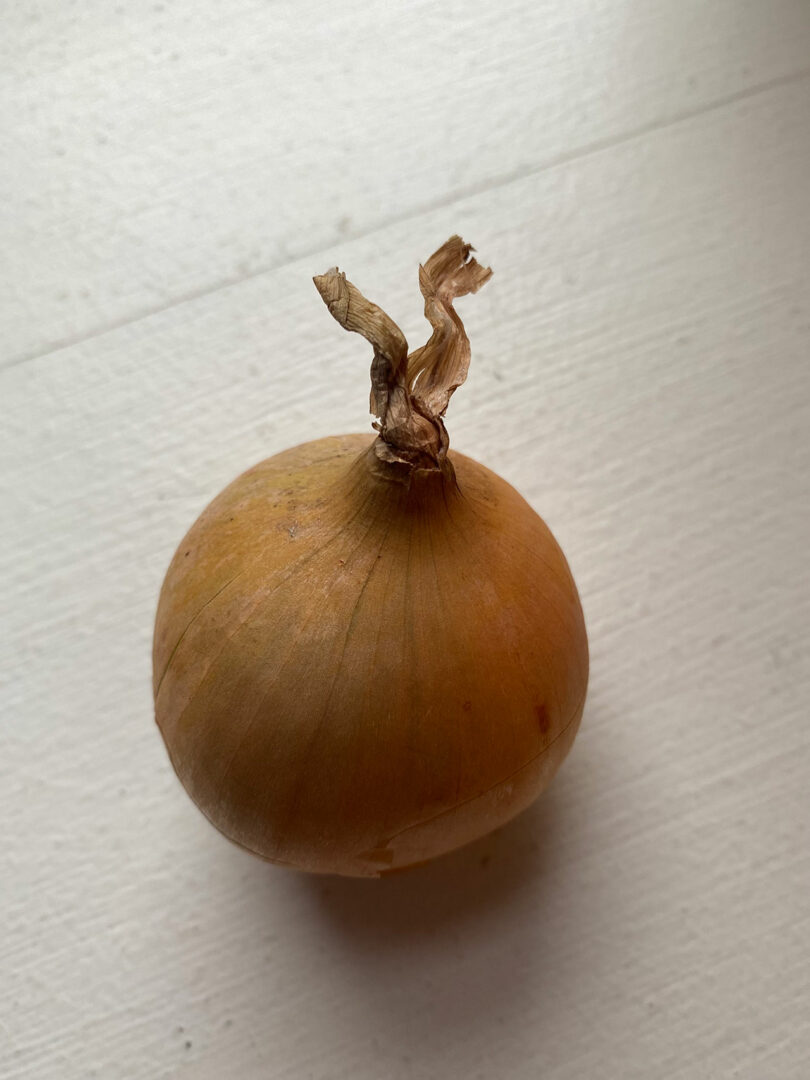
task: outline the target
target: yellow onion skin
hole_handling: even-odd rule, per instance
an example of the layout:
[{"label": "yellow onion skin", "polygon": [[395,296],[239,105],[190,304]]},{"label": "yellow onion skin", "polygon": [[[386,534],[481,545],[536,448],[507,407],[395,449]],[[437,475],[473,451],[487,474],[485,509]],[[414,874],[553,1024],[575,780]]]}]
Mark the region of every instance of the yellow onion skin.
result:
[{"label": "yellow onion skin", "polygon": [[230,840],[273,862],[315,872],[375,876],[438,856],[502,826],[544,790],[570,749],[581,719],[588,677],[588,646],[580,600],[565,557],[542,519],[508,483],[467,456],[449,451],[453,470],[409,470],[406,478],[376,457],[368,434],[310,441],[260,463],[230,484],[201,515],[179,547],[167,572],[158,607],[153,654],[156,717],[174,768],[196,805]]}]

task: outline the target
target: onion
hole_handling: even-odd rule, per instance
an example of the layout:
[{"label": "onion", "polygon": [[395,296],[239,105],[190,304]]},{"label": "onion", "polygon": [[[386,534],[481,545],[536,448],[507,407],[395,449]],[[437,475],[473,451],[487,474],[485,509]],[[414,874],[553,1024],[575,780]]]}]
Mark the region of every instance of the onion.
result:
[{"label": "onion", "polygon": [[373,347],[371,407],[378,435],[347,435],[308,442],[262,462],[236,479],[206,509],[180,544],[167,573],[158,606],[153,653],[156,718],[178,776],[199,808],[230,840],[273,862],[311,871],[370,877],[427,860],[485,834],[523,810],[546,786],[571,747],[583,710],[588,670],[587,638],[578,594],[565,558],[544,522],[509,484],[467,456],[449,451],[443,416],[451,394],[466,378],[471,349],[452,300],[479,288],[492,274],[470,257],[471,247],[455,235],[421,267],[419,280],[433,336],[410,356],[400,329],[335,269],[314,281],[335,320],[366,337]]}]

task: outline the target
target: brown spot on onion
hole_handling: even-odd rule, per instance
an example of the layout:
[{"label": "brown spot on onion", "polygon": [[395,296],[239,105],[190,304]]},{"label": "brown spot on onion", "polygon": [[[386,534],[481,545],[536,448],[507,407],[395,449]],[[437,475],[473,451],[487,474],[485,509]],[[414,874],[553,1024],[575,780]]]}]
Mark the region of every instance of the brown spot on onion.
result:
[{"label": "brown spot on onion", "polygon": [[545,705],[540,704],[535,706],[535,713],[540,731],[544,736],[548,733],[550,726],[550,722],[547,710]]}]

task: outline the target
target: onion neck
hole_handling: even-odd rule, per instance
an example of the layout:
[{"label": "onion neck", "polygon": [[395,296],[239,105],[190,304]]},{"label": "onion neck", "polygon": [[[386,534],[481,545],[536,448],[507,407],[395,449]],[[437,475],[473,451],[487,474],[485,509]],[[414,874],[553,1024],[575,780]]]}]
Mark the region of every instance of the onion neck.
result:
[{"label": "onion neck", "polygon": [[373,479],[385,484],[394,484],[409,490],[434,491],[439,494],[449,488],[455,490],[457,486],[454,467],[446,451],[438,460],[426,454],[405,459],[398,455],[392,454],[389,446],[379,435],[361,457],[364,467]]},{"label": "onion neck", "polygon": [[389,521],[391,529],[398,529],[418,515],[425,518],[444,517],[462,497],[451,462],[446,458],[444,469],[432,464],[424,468],[410,463],[392,462],[378,455],[377,439],[346,462],[345,470],[335,479],[342,514],[346,514],[352,519]]},{"label": "onion neck", "polygon": [[452,300],[477,290],[490,278],[492,271],[479,265],[471,255],[473,248],[454,235],[419,268],[419,284],[425,303],[425,315],[434,331],[425,345],[409,354],[406,340],[399,327],[381,308],[366,299],[337,267],[313,279],[331,314],[344,329],[360,333],[373,345],[370,408],[379,436],[371,446],[369,465],[378,478],[412,485],[420,474],[438,473],[445,482],[455,483],[454,472],[447,455],[449,441],[443,419],[451,395],[466,379],[470,358],[470,343]]}]

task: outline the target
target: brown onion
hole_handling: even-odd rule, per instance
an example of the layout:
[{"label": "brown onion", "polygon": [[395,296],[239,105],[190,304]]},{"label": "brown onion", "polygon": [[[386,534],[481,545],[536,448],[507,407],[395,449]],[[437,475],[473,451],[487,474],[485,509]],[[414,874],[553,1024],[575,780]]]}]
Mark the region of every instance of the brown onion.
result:
[{"label": "brown onion", "polygon": [[362,333],[374,347],[371,406],[379,436],[349,435],[308,442],[264,461],[239,477],[204,511],[180,545],[165,577],[157,615],[153,656],[156,717],[176,772],[197,805],[225,836],[267,860],[307,870],[369,877],[426,860],[485,834],[522,810],[546,787],[570,748],[582,715],[588,675],[587,639],[578,594],[565,558],[544,522],[509,484],[471,458],[449,451],[442,418],[451,394],[466,379],[470,346],[452,299],[478,289],[491,275],[454,236],[420,268],[420,284],[433,333],[427,345],[410,355],[400,329],[336,270],[314,280],[331,313],[345,328]]}]

